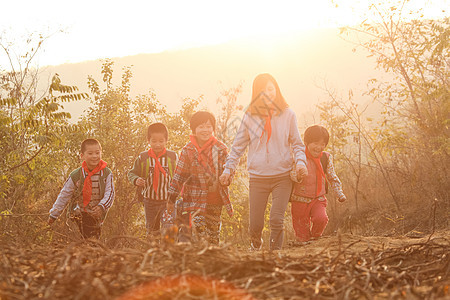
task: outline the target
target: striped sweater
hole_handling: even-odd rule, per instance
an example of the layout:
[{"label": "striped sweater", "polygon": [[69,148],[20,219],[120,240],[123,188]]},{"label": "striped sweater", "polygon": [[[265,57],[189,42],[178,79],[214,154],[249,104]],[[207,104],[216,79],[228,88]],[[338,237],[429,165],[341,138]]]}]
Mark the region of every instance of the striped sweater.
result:
[{"label": "striped sweater", "polygon": [[145,181],[145,185],[141,192],[143,197],[148,199],[166,201],[168,198],[168,192],[178,157],[175,151],[167,150],[165,154],[159,158],[159,162],[167,174],[165,175],[160,171],[157,192],[154,191],[153,186],[153,177],[155,165],[155,159],[149,156],[147,151],[141,152],[134,162],[133,167],[128,173],[128,178],[131,183],[135,185],[138,178],[143,178]]}]

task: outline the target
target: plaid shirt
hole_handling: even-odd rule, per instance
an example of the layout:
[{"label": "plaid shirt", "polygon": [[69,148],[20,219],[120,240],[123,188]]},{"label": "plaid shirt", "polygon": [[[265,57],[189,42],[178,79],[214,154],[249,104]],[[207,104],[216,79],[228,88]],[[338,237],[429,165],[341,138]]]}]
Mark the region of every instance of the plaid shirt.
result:
[{"label": "plaid shirt", "polygon": [[[211,183],[211,176],[214,181],[218,181],[218,177],[222,174],[227,155],[227,148],[222,142],[219,141],[211,147],[212,154],[213,164],[216,167],[215,174],[208,174],[207,170],[198,162],[198,152],[194,145],[190,142],[183,148],[176,167],[169,191],[169,200],[173,203],[182,191],[183,203],[183,207],[188,211],[195,211],[199,210],[204,213],[206,212],[207,198],[208,193]],[[228,192],[228,187],[218,184],[219,194],[228,214],[232,217],[233,211]]]}]

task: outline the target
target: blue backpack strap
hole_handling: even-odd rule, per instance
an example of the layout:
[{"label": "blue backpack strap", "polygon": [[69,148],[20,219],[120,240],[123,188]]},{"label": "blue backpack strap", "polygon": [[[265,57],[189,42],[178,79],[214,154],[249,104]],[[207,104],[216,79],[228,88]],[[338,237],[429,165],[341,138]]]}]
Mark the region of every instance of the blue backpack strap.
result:
[{"label": "blue backpack strap", "polygon": [[329,157],[329,153],[324,151],[322,157],[321,155],[320,161],[322,165],[323,171],[326,172],[328,165]]},{"label": "blue backpack strap", "polygon": [[[146,179],[148,177],[148,173],[150,162],[150,157],[148,156],[148,152],[144,151],[145,152],[141,152],[139,156],[140,170],[141,177]],[[143,203],[143,197],[142,193],[143,187],[139,186],[136,186],[135,199],[139,202]]]},{"label": "blue backpack strap", "polygon": [[79,185],[77,187],[76,193],[80,193],[82,189],[81,178],[82,180],[82,173],[83,171],[81,166],[70,173],[70,176],[72,180],[75,185]]},{"label": "blue backpack strap", "polygon": [[174,171],[176,167],[177,156],[176,152],[175,152],[168,150],[167,149],[166,156],[167,154],[168,164],[169,172],[171,177],[173,177]]},{"label": "blue backpack strap", "polygon": [[141,152],[139,158],[140,156],[141,177],[146,179],[149,175],[150,159],[148,152],[144,151],[145,152]]},{"label": "blue backpack strap", "polygon": [[112,173],[111,169],[110,169],[107,167],[106,166],[103,170],[102,179],[106,179],[109,175],[110,174]]},{"label": "blue backpack strap", "polygon": [[75,208],[77,205],[79,198],[82,197],[82,191],[83,187],[82,180],[82,171],[83,173],[82,167],[79,167],[71,172],[69,176],[70,176],[72,180],[76,187],[70,201],[69,202],[67,211],[67,215],[68,219],[73,217],[72,213]]},{"label": "blue backpack strap", "polygon": [[[322,170],[323,168],[324,173],[326,173],[328,165],[329,159],[329,153],[324,151],[322,157],[321,155],[320,161],[322,165]],[[328,182],[326,178],[325,179],[325,192],[327,195],[328,191]]]}]

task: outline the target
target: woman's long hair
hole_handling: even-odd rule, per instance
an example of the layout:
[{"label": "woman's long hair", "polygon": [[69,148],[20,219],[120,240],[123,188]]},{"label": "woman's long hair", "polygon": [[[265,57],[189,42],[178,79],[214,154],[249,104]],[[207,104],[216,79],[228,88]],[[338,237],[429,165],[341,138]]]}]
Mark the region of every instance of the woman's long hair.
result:
[{"label": "woman's long hair", "polygon": [[276,113],[280,113],[284,110],[289,106],[282,95],[279,87],[276,81],[273,76],[267,73],[263,73],[256,76],[253,82],[252,95],[252,99],[250,104],[246,111],[251,113],[249,114],[255,115],[266,116],[268,112],[268,106],[266,101],[269,99],[266,94],[265,96],[264,90],[266,86],[269,81],[273,83],[275,87],[276,91],[276,99],[271,103]]}]

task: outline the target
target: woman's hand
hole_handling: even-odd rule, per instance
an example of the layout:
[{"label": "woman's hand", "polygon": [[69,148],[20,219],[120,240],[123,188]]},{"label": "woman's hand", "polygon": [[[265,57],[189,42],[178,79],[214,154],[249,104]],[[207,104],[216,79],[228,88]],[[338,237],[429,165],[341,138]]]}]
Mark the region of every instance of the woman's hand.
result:
[{"label": "woman's hand", "polygon": [[224,173],[219,177],[219,181],[221,185],[225,186],[229,186],[231,182],[230,177],[231,177],[230,174],[226,173]]},{"label": "woman's hand", "polygon": [[297,163],[296,168],[297,179],[299,182],[303,180],[304,177],[308,175],[307,167],[302,164],[298,164]]}]

